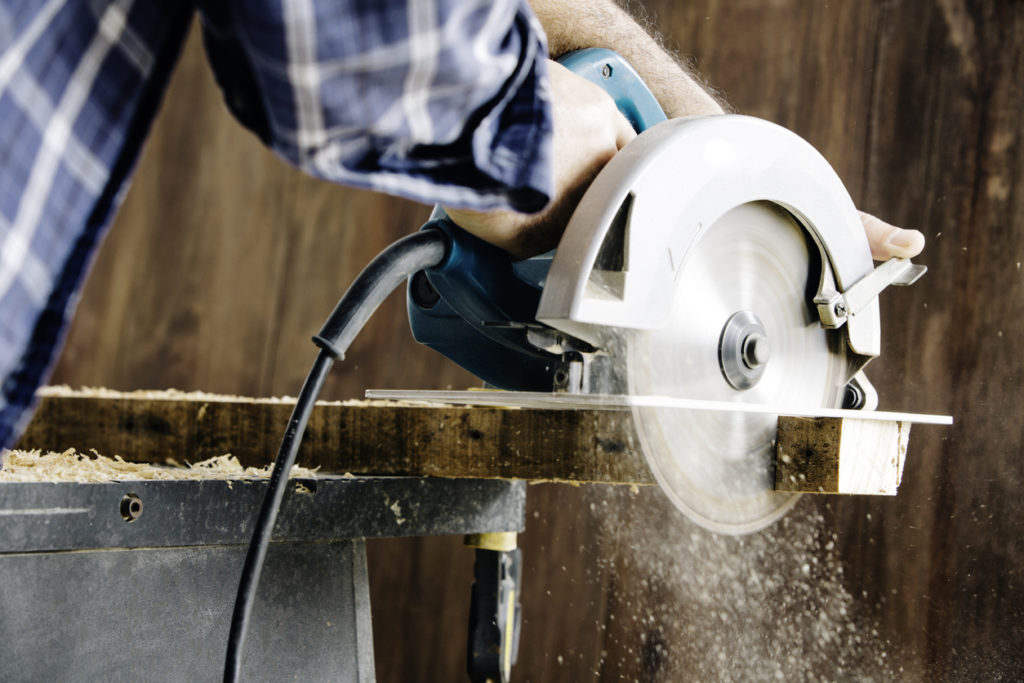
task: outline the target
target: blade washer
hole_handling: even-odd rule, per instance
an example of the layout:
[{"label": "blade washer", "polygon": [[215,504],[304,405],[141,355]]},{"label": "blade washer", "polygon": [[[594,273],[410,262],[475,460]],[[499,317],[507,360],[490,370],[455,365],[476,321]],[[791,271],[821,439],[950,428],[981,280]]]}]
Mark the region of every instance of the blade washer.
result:
[{"label": "blade washer", "polygon": [[743,391],[755,386],[764,373],[771,353],[766,331],[764,325],[755,314],[747,310],[741,310],[732,315],[723,327],[719,340],[718,358],[722,373],[726,380],[734,389]]}]

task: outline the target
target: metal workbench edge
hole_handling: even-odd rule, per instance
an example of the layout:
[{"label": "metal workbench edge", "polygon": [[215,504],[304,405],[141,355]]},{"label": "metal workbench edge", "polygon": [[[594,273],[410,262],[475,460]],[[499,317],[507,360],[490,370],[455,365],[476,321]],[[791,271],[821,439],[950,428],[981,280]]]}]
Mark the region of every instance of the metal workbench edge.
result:
[{"label": "metal workbench edge", "polygon": [[[102,548],[126,548],[247,544],[268,482],[260,479],[224,480],[147,480],[95,483],[0,483],[0,553],[37,552]],[[274,542],[304,542],[359,538],[441,535],[523,530],[525,517],[525,482],[516,480],[413,477],[351,477],[328,475],[309,479],[292,478],[274,533]]]}]

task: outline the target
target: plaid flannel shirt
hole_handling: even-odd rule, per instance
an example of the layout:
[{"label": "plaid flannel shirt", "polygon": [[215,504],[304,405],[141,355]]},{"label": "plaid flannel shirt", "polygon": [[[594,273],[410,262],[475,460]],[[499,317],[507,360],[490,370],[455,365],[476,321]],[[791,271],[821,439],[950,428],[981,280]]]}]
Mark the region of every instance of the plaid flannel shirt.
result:
[{"label": "plaid flannel shirt", "polygon": [[[550,147],[551,122],[543,34],[524,0],[223,0],[200,4],[204,43],[229,110],[278,154],[317,177],[425,201],[481,209],[507,207],[531,212],[544,206],[551,192]],[[195,12],[195,4],[155,0],[0,0],[0,447],[11,445],[28,421],[35,390],[48,377],[95,249],[120,201]]]}]

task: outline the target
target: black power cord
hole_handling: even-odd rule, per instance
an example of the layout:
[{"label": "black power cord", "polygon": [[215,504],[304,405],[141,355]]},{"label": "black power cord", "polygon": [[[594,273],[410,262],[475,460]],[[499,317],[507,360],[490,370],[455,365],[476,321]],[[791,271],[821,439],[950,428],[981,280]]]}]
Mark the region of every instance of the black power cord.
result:
[{"label": "black power cord", "polygon": [[448,251],[448,238],[439,229],[426,229],[397,241],[376,256],[355,279],[313,340],[321,349],[303,385],[279,449],[243,567],[233,612],[224,671],[224,681],[233,683],[239,679],[246,635],[256,592],[270,540],[286,487],[289,473],[293,465],[313,407],[334,360],[342,360],[348,347],[374,311],[393,290],[416,272],[443,263]]}]

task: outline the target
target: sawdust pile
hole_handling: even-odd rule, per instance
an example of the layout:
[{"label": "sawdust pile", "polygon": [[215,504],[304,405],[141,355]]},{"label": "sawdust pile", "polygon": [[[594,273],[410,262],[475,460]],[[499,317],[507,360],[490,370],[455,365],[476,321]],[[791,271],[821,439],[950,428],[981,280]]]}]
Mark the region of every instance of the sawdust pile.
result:
[{"label": "sawdust pile", "polygon": [[588,497],[593,515],[602,522],[599,572],[610,578],[613,621],[604,625],[609,644],[600,667],[602,679],[634,678],[639,667],[642,680],[663,681],[702,680],[714,681],[909,680],[891,644],[884,642],[844,585],[836,538],[819,512],[804,501],[780,521],[760,533],[736,537],[713,534],[686,520],[654,489],[634,494],[617,487],[590,487]]},{"label": "sawdust pile", "polygon": [[[295,405],[297,397],[287,395],[278,397],[252,397],[236,395],[210,393],[203,391],[186,391],[175,389],[141,389],[129,391],[123,391],[100,387],[85,386],[78,388],[73,388],[67,385],[50,385],[39,388],[36,393],[40,398],[54,397],[61,398],[101,398],[105,399],[168,400],[205,402],[243,403]],[[351,399],[340,400],[317,400],[315,405],[352,406],[375,406],[384,405],[410,407],[438,406],[451,405],[435,401],[409,400]]]},{"label": "sawdust pile", "polygon": [[40,397],[68,397],[121,399],[126,398],[160,400],[187,400],[198,401],[231,402],[243,401],[259,403],[288,404],[295,404],[296,398],[288,396],[255,398],[233,395],[216,394],[202,391],[184,391],[175,389],[119,391],[103,387],[83,387],[75,389],[67,385],[52,385],[39,388],[36,393]]},{"label": "sawdust pile", "polygon": [[[194,464],[178,465],[159,465],[129,462],[118,456],[111,458],[94,452],[86,454],[70,449],[60,453],[35,451],[0,451],[0,482],[72,482],[83,483],[144,480],[224,480],[269,478],[273,466],[258,468],[242,466],[235,456],[227,454],[210,458]],[[291,470],[290,477],[313,478],[317,475],[315,470],[295,465]]]}]

